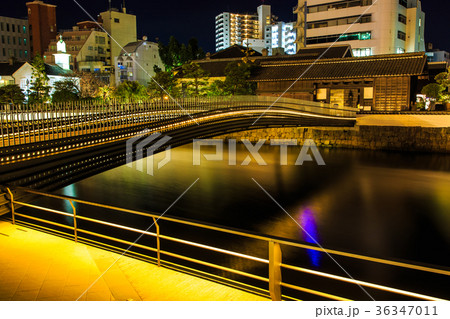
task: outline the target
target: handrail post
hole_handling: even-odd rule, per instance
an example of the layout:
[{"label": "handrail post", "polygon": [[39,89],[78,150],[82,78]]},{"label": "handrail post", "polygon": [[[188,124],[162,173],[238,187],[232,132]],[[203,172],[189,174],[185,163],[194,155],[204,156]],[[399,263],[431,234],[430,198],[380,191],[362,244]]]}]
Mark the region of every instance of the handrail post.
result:
[{"label": "handrail post", "polygon": [[282,254],[280,244],[273,241],[269,241],[269,290],[272,301],[281,301],[281,270]]},{"label": "handrail post", "polygon": [[76,217],[77,217],[76,213],[76,209],[72,201],[70,199],[69,202],[72,208],[73,212],[74,231],[74,239],[76,243],[78,242],[77,227],[77,221]]},{"label": "handrail post", "polygon": [[14,196],[13,194],[9,188],[7,188],[7,190],[10,196],[11,205],[12,219],[12,224],[15,225],[15,215],[14,200]]},{"label": "handrail post", "polygon": [[156,231],[157,237],[156,235],[157,245],[157,266],[160,267],[160,260],[161,262],[160,255],[160,228],[155,217],[153,217],[153,220],[156,227]]}]

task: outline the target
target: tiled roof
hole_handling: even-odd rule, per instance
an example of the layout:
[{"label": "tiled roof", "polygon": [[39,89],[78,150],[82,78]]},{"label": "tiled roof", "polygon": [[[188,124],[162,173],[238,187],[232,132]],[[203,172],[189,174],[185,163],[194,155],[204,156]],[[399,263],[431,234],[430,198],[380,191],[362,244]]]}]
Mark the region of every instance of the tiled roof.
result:
[{"label": "tiled roof", "polygon": [[72,74],[73,72],[69,70],[65,70],[60,67],[61,66],[56,65],[52,65],[45,63],[45,70],[47,75],[58,76],[63,76]]},{"label": "tiled roof", "polygon": [[272,61],[300,60],[306,60],[327,59],[344,58],[353,57],[351,47],[350,45],[336,45],[334,46],[301,48],[295,55],[284,55],[267,57],[266,59]]},{"label": "tiled roof", "polygon": [[314,61],[316,60],[302,61],[263,61],[252,77],[251,81],[297,80],[300,76],[303,79],[315,79],[320,80],[354,78],[366,78],[409,75],[418,75],[423,74],[426,63],[426,57],[424,53],[410,53],[406,54],[381,55],[362,58],[355,58],[333,59]]},{"label": "tiled roof", "polygon": [[135,42],[131,42],[124,46],[120,54],[120,55],[128,53],[132,53],[136,52],[136,51],[139,47],[140,46],[145,42],[143,41],[137,41]]},{"label": "tiled roof", "polygon": [[[211,55],[210,59],[220,59],[237,58],[241,58],[246,56],[246,54],[247,48],[243,46],[237,44],[217,52]],[[248,49],[252,56],[261,56],[262,54],[258,52],[251,49]]]},{"label": "tiled roof", "polygon": [[12,66],[10,63],[0,63],[0,76],[10,76],[14,74],[20,67],[22,67],[25,62],[14,62]]},{"label": "tiled roof", "polygon": [[235,61],[243,61],[240,59],[228,59],[230,60],[213,61],[215,60],[209,61],[196,61],[202,69],[208,72],[210,77],[224,77],[225,75],[224,73],[225,69],[229,63],[231,63]]},{"label": "tiled roof", "polygon": [[[289,55],[269,56],[265,57],[257,52],[247,58],[257,64],[263,64],[267,62],[274,62],[283,63],[289,61],[309,61],[313,59],[328,59],[337,58],[352,57],[350,45],[339,45],[341,46],[328,47],[306,48],[300,49],[298,53],[294,55]],[[197,60],[196,62],[205,70],[210,73],[210,77],[223,77],[226,66],[230,63],[236,61],[241,61],[246,56],[245,52],[246,48],[239,45],[235,45],[211,55],[210,59]]]}]

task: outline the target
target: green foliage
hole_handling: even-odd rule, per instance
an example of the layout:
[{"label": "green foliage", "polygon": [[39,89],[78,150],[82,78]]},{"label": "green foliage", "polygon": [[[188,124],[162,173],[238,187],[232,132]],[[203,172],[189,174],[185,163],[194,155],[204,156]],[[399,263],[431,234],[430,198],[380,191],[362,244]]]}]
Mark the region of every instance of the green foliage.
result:
[{"label": "green foliage", "polygon": [[443,72],[439,74],[435,77],[435,79],[437,83],[442,89],[439,95],[439,96],[438,100],[444,102],[450,102],[450,95],[449,91],[450,87],[450,67],[447,72]]},{"label": "green foliage", "polygon": [[210,96],[225,96],[230,94],[226,92],[225,87],[224,81],[219,80],[215,80],[207,89],[207,95]]},{"label": "green foliage", "polygon": [[97,97],[103,102],[109,102],[113,97],[115,92],[113,88],[107,85],[106,85],[99,87],[97,91]]},{"label": "green foliage", "polygon": [[148,84],[148,93],[153,97],[159,97],[162,99],[167,95],[176,96],[178,92],[176,88],[177,84],[177,80],[176,79],[171,72],[161,71],[156,73],[152,80]]},{"label": "green foliage", "polygon": [[58,103],[63,102],[74,101],[79,99],[80,93],[78,88],[72,80],[68,79],[61,81],[55,83],[54,88],[55,90],[52,96],[52,101]]},{"label": "green foliage", "polygon": [[252,66],[250,63],[238,62],[232,62],[227,65],[225,71],[226,79],[221,83],[217,81],[214,84],[217,89],[223,93],[219,95],[251,95],[255,93],[256,87],[254,83],[247,82],[251,74]]},{"label": "green foliage", "polygon": [[148,97],[146,87],[140,84],[136,81],[126,81],[122,83],[115,89],[114,94],[114,96],[119,99],[123,99],[129,101],[131,100],[136,101],[140,101]]},{"label": "green foliage", "polygon": [[194,60],[201,59],[205,57],[204,51],[200,48],[198,44],[198,40],[194,38],[190,39],[187,46],[184,44],[180,44],[178,40],[175,37],[171,36],[167,45],[161,42],[158,43],[159,47],[159,52],[161,59],[164,64],[167,72],[186,63]]},{"label": "green foliage", "polygon": [[45,65],[43,60],[41,56],[37,54],[34,59],[32,64],[33,68],[32,74],[31,85],[30,89],[28,93],[29,103],[37,103],[39,104],[47,102],[50,100],[50,85],[48,87],[49,79],[45,71]]},{"label": "green foliage", "polygon": [[25,99],[25,95],[18,85],[12,84],[13,85],[9,85],[1,87],[0,88],[0,103],[3,104],[12,104],[14,105],[23,103]]},{"label": "green foliage", "polygon": [[426,85],[422,90],[422,94],[426,95],[428,98],[435,99],[435,100],[439,98],[440,94],[443,90],[442,86],[439,86],[441,85],[434,83],[433,83]]},{"label": "green foliage", "polygon": [[187,79],[189,80],[183,83],[186,85],[186,93],[193,96],[197,96],[204,95],[205,91],[205,87],[208,83],[209,73],[204,70],[200,67],[198,63],[192,62],[185,64],[182,68],[183,74],[183,78]]}]

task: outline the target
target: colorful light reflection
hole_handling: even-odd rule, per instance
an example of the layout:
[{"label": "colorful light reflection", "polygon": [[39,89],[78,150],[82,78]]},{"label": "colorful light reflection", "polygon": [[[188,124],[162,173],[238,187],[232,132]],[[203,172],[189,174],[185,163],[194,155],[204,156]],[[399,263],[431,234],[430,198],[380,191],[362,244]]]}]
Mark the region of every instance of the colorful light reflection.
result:
[{"label": "colorful light reflection", "polygon": [[[300,223],[302,227],[301,234],[302,232],[302,237],[304,241],[316,245],[319,243],[319,236],[317,224],[314,213],[310,208],[305,208],[307,209],[303,209],[299,217]],[[320,267],[321,253],[318,251],[309,249],[307,251],[311,264],[316,267]]]}]

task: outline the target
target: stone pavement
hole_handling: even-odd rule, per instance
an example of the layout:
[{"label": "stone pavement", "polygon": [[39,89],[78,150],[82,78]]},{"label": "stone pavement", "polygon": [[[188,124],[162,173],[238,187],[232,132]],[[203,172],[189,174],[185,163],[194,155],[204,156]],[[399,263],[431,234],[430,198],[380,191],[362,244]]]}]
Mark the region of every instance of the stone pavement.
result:
[{"label": "stone pavement", "polygon": [[0,301],[75,301],[92,285],[80,300],[87,301],[131,300],[140,301],[162,301],[166,300],[179,301],[192,301],[196,300],[209,301],[263,301],[268,299],[216,283],[167,269],[127,257],[122,257],[105,275],[95,282],[105,270],[109,268],[120,255],[106,251],[16,225],[12,225],[10,221],[0,220]]}]

